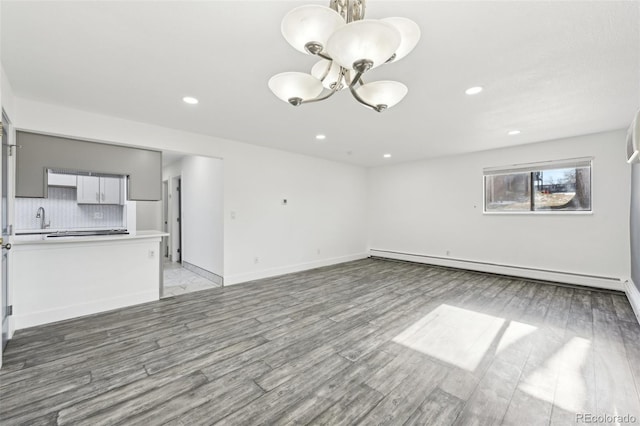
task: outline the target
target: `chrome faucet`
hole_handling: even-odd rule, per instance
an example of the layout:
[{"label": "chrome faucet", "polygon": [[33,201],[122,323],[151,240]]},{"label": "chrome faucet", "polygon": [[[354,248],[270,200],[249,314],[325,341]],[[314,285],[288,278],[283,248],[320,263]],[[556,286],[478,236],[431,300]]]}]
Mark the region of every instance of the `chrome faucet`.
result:
[{"label": "chrome faucet", "polygon": [[50,221],[47,225],[45,222],[45,211],[44,207],[39,207],[37,211],[36,218],[40,218],[40,229],[44,229],[49,227],[50,225]]}]

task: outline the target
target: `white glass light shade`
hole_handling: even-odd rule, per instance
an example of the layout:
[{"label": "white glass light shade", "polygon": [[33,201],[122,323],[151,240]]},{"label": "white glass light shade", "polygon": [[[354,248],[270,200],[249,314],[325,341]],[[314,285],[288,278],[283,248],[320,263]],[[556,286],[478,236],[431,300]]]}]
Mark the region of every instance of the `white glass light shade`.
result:
[{"label": "white glass light shade", "polygon": [[336,30],[327,42],[326,51],[339,65],[352,70],[354,62],[365,59],[373,61],[372,69],[383,64],[394,54],[400,45],[401,39],[399,31],[393,25],[377,20],[363,20],[350,23]]},{"label": "white glass light shade", "polygon": [[381,21],[388,23],[395,27],[401,33],[401,44],[395,52],[396,55],[393,61],[394,62],[404,57],[414,49],[418,42],[421,36],[421,32],[419,26],[413,21],[407,18],[399,17],[382,18]]},{"label": "white glass light shade", "polygon": [[316,78],[308,74],[299,72],[286,72],[275,75],[269,80],[268,85],[271,90],[277,97],[286,102],[293,98],[299,98],[303,100],[307,100],[315,98],[322,92],[323,88],[322,83]]},{"label": "white glass light shade", "polygon": [[408,88],[404,84],[393,81],[377,81],[361,85],[356,91],[357,93],[364,101],[373,106],[384,105],[389,109],[398,103],[405,97],[408,92]]},{"label": "white glass light shade", "polygon": [[[316,78],[321,80],[324,87],[328,89],[333,90],[333,85],[339,82],[343,85],[340,90],[344,90],[348,87],[347,83],[341,78],[340,73],[340,66],[336,63],[332,61],[328,74],[326,72],[329,65],[330,61],[323,59],[314,65],[311,70],[311,74]],[[326,76],[323,80],[322,78],[326,73]]]},{"label": "white glass light shade", "polygon": [[299,6],[291,11],[283,18],[281,25],[281,31],[285,39],[296,49],[304,53],[310,53],[305,50],[305,45],[309,42],[313,42],[318,43],[325,47],[328,39],[334,31],[340,27],[346,25],[344,19],[334,10],[324,6],[316,5]]}]

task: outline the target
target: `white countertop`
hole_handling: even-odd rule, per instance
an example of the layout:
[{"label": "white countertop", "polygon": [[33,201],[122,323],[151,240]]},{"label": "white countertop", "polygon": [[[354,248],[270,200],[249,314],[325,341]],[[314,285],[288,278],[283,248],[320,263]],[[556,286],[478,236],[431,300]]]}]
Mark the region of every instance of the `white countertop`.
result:
[{"label": "white countertop", "polygon": [[10,243],[17,245],[44,244],[55,244],[97,242],[119,240],[127,240],[153,238],[159,238],[170,235],[169,234],[161,231],[153,230],[139,230],[134,234],[99,235],[85,236],[75,236],[48,238],[42,234],[20,235],[15,235],[10,238]]}]

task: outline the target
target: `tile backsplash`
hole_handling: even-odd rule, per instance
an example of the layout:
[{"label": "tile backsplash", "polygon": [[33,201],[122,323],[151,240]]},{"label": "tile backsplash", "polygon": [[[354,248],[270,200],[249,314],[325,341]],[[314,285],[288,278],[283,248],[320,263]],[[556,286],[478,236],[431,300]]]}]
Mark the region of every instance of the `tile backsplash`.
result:
[{"label": "tile backsplash", "polygon": [[[93,205],[77,204],[76,188],[66,187],[48,187],[48,198],[16,198],[15,203],[16,212],[15,219],[15,227],[16,231],[36,230],[40,229],[40,218],[36,218],[36,214],[39,207],[43,207],[45,211],[45,223],[50,223],[49,229],[54,230],[81,229],[101,229],[122,228],[126,227],[124,205]],[[96,218],[96,214],[101,214],[102,218]]]}]

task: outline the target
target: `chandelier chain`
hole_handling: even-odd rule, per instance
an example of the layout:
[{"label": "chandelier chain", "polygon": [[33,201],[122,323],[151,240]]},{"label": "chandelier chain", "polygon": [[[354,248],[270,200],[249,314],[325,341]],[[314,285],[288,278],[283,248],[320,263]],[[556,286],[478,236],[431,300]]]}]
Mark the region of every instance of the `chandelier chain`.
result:
[{"label": "chandelier chain", "polygon": [[365,10],[365,0],[330,0],[330,8],[334,10],[343,17],[344,21],[348,23],[355,21],[361,20],[364,18]]}]

